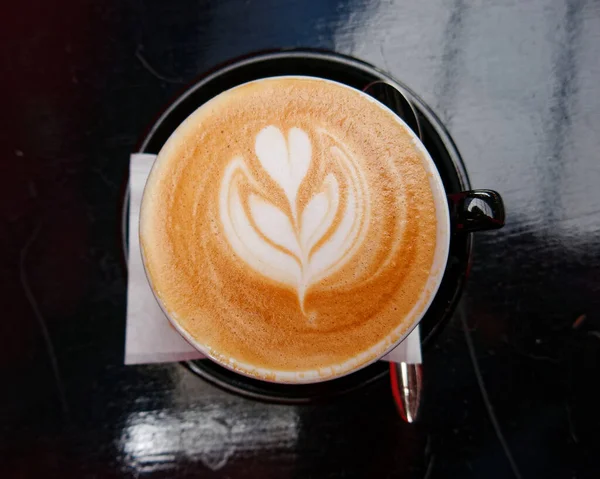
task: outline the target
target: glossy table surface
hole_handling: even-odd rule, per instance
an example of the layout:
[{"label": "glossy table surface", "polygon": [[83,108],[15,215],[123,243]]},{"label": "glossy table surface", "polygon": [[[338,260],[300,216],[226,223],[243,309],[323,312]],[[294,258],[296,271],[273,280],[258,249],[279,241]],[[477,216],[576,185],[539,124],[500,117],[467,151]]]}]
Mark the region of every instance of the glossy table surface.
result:
[{"label": "glossy table surface", "polygon": [[[192,2],[64,0],[60,2],[11,2],[2,16],[0,79],[3,95],[0,135],[0,274],[4,309],[0,323],[0,477],[305,478],[337,477],[474,478],[583,478],[600,476],[600,396],[599,379],[600,341],[600,2],[593,0],[472,1],[448,0],[405,2],[386,0],[361,1],[241,0]],[[255,51],[288,47],[324,48],[352,55],[386,70],[420,94],[446,124],[464,158],[473,186],[500,190],[507,206],[507,226],[502,230],[476,236],[471,277],[456,315],[425,355],[424,404],[418,425],[404,424],[397,413],[386,380],[318,406],[280,406],[243,399],[210,386],[178,364],[128,367],[123,365],[126,278],[121,259],[118,212],[131,153],[140,135],[166,104],[197,76],[229,59]]]}]

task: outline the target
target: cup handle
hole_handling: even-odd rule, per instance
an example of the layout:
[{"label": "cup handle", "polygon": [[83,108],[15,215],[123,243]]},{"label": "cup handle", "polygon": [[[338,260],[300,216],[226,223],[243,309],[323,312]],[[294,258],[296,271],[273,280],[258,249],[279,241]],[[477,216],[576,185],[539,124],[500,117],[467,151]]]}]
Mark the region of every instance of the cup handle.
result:
[{"label": "cup handle", "polygon": [[498,229],[504,226],[505,222],[505,213],[504,204],[500,194],[492,190],[478,189],[448,195],[451,225],[454,232],[469,233],[469,232]]}]

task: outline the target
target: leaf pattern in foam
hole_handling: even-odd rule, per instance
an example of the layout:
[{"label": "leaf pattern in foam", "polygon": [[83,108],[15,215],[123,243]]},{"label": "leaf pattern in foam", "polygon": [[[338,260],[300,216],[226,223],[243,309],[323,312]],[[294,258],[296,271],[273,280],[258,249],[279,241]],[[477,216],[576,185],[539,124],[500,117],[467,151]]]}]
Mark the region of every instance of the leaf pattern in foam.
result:
[{"label": "leaf pattern in foam", "polygon": [[366,182],[355,166],[353,161],[338,146],[332,146],[330,152],[347,173],[348,186],[346,195],[346,205],[339,223],[331,236],[313,255],[310,260],[311,280],[316,281],[326,276],[347,262],[355,253],[359,245],[364,243],[366,232],[364,225],[368,224],[370,211],[366,197],[367,191],[365,186]]},{"label": "leaf pattern in foam", "polygon": [[[242,158],[236,156],[226,168],[220,190],[220,213],[227,238],[237,254],[256,271],[274,280],[296,288],[300,305],[303,311],[305,295],[310,285],[334,272],[346,263],[355,253],[364,240],[370,212],[366,182],[353,158],[337,146],[330,147],[329,152],[337,164],[346,185],[344,210],[340,211],[342,201],[339,180],[332,172],[326,176],[320,189],[313,194],[299,216],[296,203],[298,191],[309,170],[312,155],[310,139],[306,133],[298,128],[289,129],[287,140],[279,128],[268,126],[260,131],[255,140],[255,151],[264,171],[279,185],[287,197],[292,215],[290,217],[267,199],[271,195],[255,179]],[[246,210],[239,187],[243,178],[260,194],[249,194]],[[339,214],[339,222],[333,230],[334,221]],[[324,242],[315,248],[325,238]]]},{"label": "leaf pattern in foam", "polygon": [[296,287],[301,276],[300,267],[294,258],[263,240],[253,226],[245,211],[238,187],[238,180],[240,176],[252,181],[249,171],[241,158],[235,158],[226,169],[222,184],[222,191],[220,197],[220,215],[226,236],[235,253],[240,257],[256,271],[274,280]]},{"label": "leaf pattern in foam", "polygon": [[249,196],[249,203],[251,215],[260,232],[269,240],[273,243],[289,251],[299,258],[301,255],[294,231],[288,217],[282,211],[272,204],[255,195]]},{"label": "leaf pattern in foam", "polygon": [[294,218],[297,219],[297,209],[296,200],[299,187],[308,171],[311,159],[311,144],[308,135],[302,130],[298,128],[290,128],[287,141],[280,129],[272,125],[262,129],[257,135],[255,145],[255,152],[262,166],[274,181],[278,183],[287,196]]},{"label": "leaf pattern in foam", "polygon": [[322,187],[323,191],[313,196],[305,208],[302,214],[300,237],[302,248],[306,255],[309,256],[311,250],[316,244],[327,232],[332,224],[339,206],[339,187],[338,182],[334,175],[330,173],[326,176]]}]

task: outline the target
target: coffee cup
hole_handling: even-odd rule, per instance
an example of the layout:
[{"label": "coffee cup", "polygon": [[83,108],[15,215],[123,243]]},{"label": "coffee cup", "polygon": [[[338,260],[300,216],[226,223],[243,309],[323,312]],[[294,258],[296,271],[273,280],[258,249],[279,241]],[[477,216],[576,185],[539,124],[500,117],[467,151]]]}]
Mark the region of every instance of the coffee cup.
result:
[{"label": "coffee cup", "polygon": [[485,189],[447,197],[436,166],[420,140],[399,116],[368,95],[343,84],[314,77],[287,76],[257,80],[228,90],[201,106],[178,127],[161,150],[146,185],[140,218],[140,241],[146,274],[158,301],[170,322],[192,345],[215,362],[242,374],[269,381],[297,384],[323,381],[349,374],[381,358],[401,342],[419,322],[434,298],[445,270],[451,233],[500,226],[503,222],[502,201],[497,193]]}]

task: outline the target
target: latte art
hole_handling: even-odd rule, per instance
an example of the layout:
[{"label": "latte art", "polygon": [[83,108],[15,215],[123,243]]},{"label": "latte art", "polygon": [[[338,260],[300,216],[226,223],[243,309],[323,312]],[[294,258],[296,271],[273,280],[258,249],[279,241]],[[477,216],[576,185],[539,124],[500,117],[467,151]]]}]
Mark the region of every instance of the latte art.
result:
[{"label": "latte art", "polygon": [[312,378],[358,367],[384,351],[407,332],[427,304],[438,233],[430,170],[415,139],[390,111],[355,90],[322,80],[290,77],[261,80],[226,91],[197,110],[175,132],[161,150],[147,182],[140,215],[140,241],[148,277],[159,301],[179,331],[206,353],[233,368],[264,378],[268,371],[293,371]]},{"label": "latte art", "polygon": [[[298,201],[298,191],[311,167],[312,141],[306,132],[298,128],[291,128],[286,137],[280,129],[269,125],[258,133],[255,144],[255,152],[263,171],[283,193],[286,201],[280,208],[267,189],[262,189],[240,156],[235,158],[226,167],[219,194],[220,216],[227,239],[238,255],[257,271],[273,280],[296,288],[300,306],[303,312],[305,292],[311,284],[340,269],[364,242],[370,211],[366,182],[356,162],[330,137],[332,145],[324,152],[328,159],[323,165],[334,164],[341,180],[333,172],[327,173],[322,182],[315,190],[309,187],[308,202]],[[316,133],[327,138],[327,133],[322,131]]]}]

